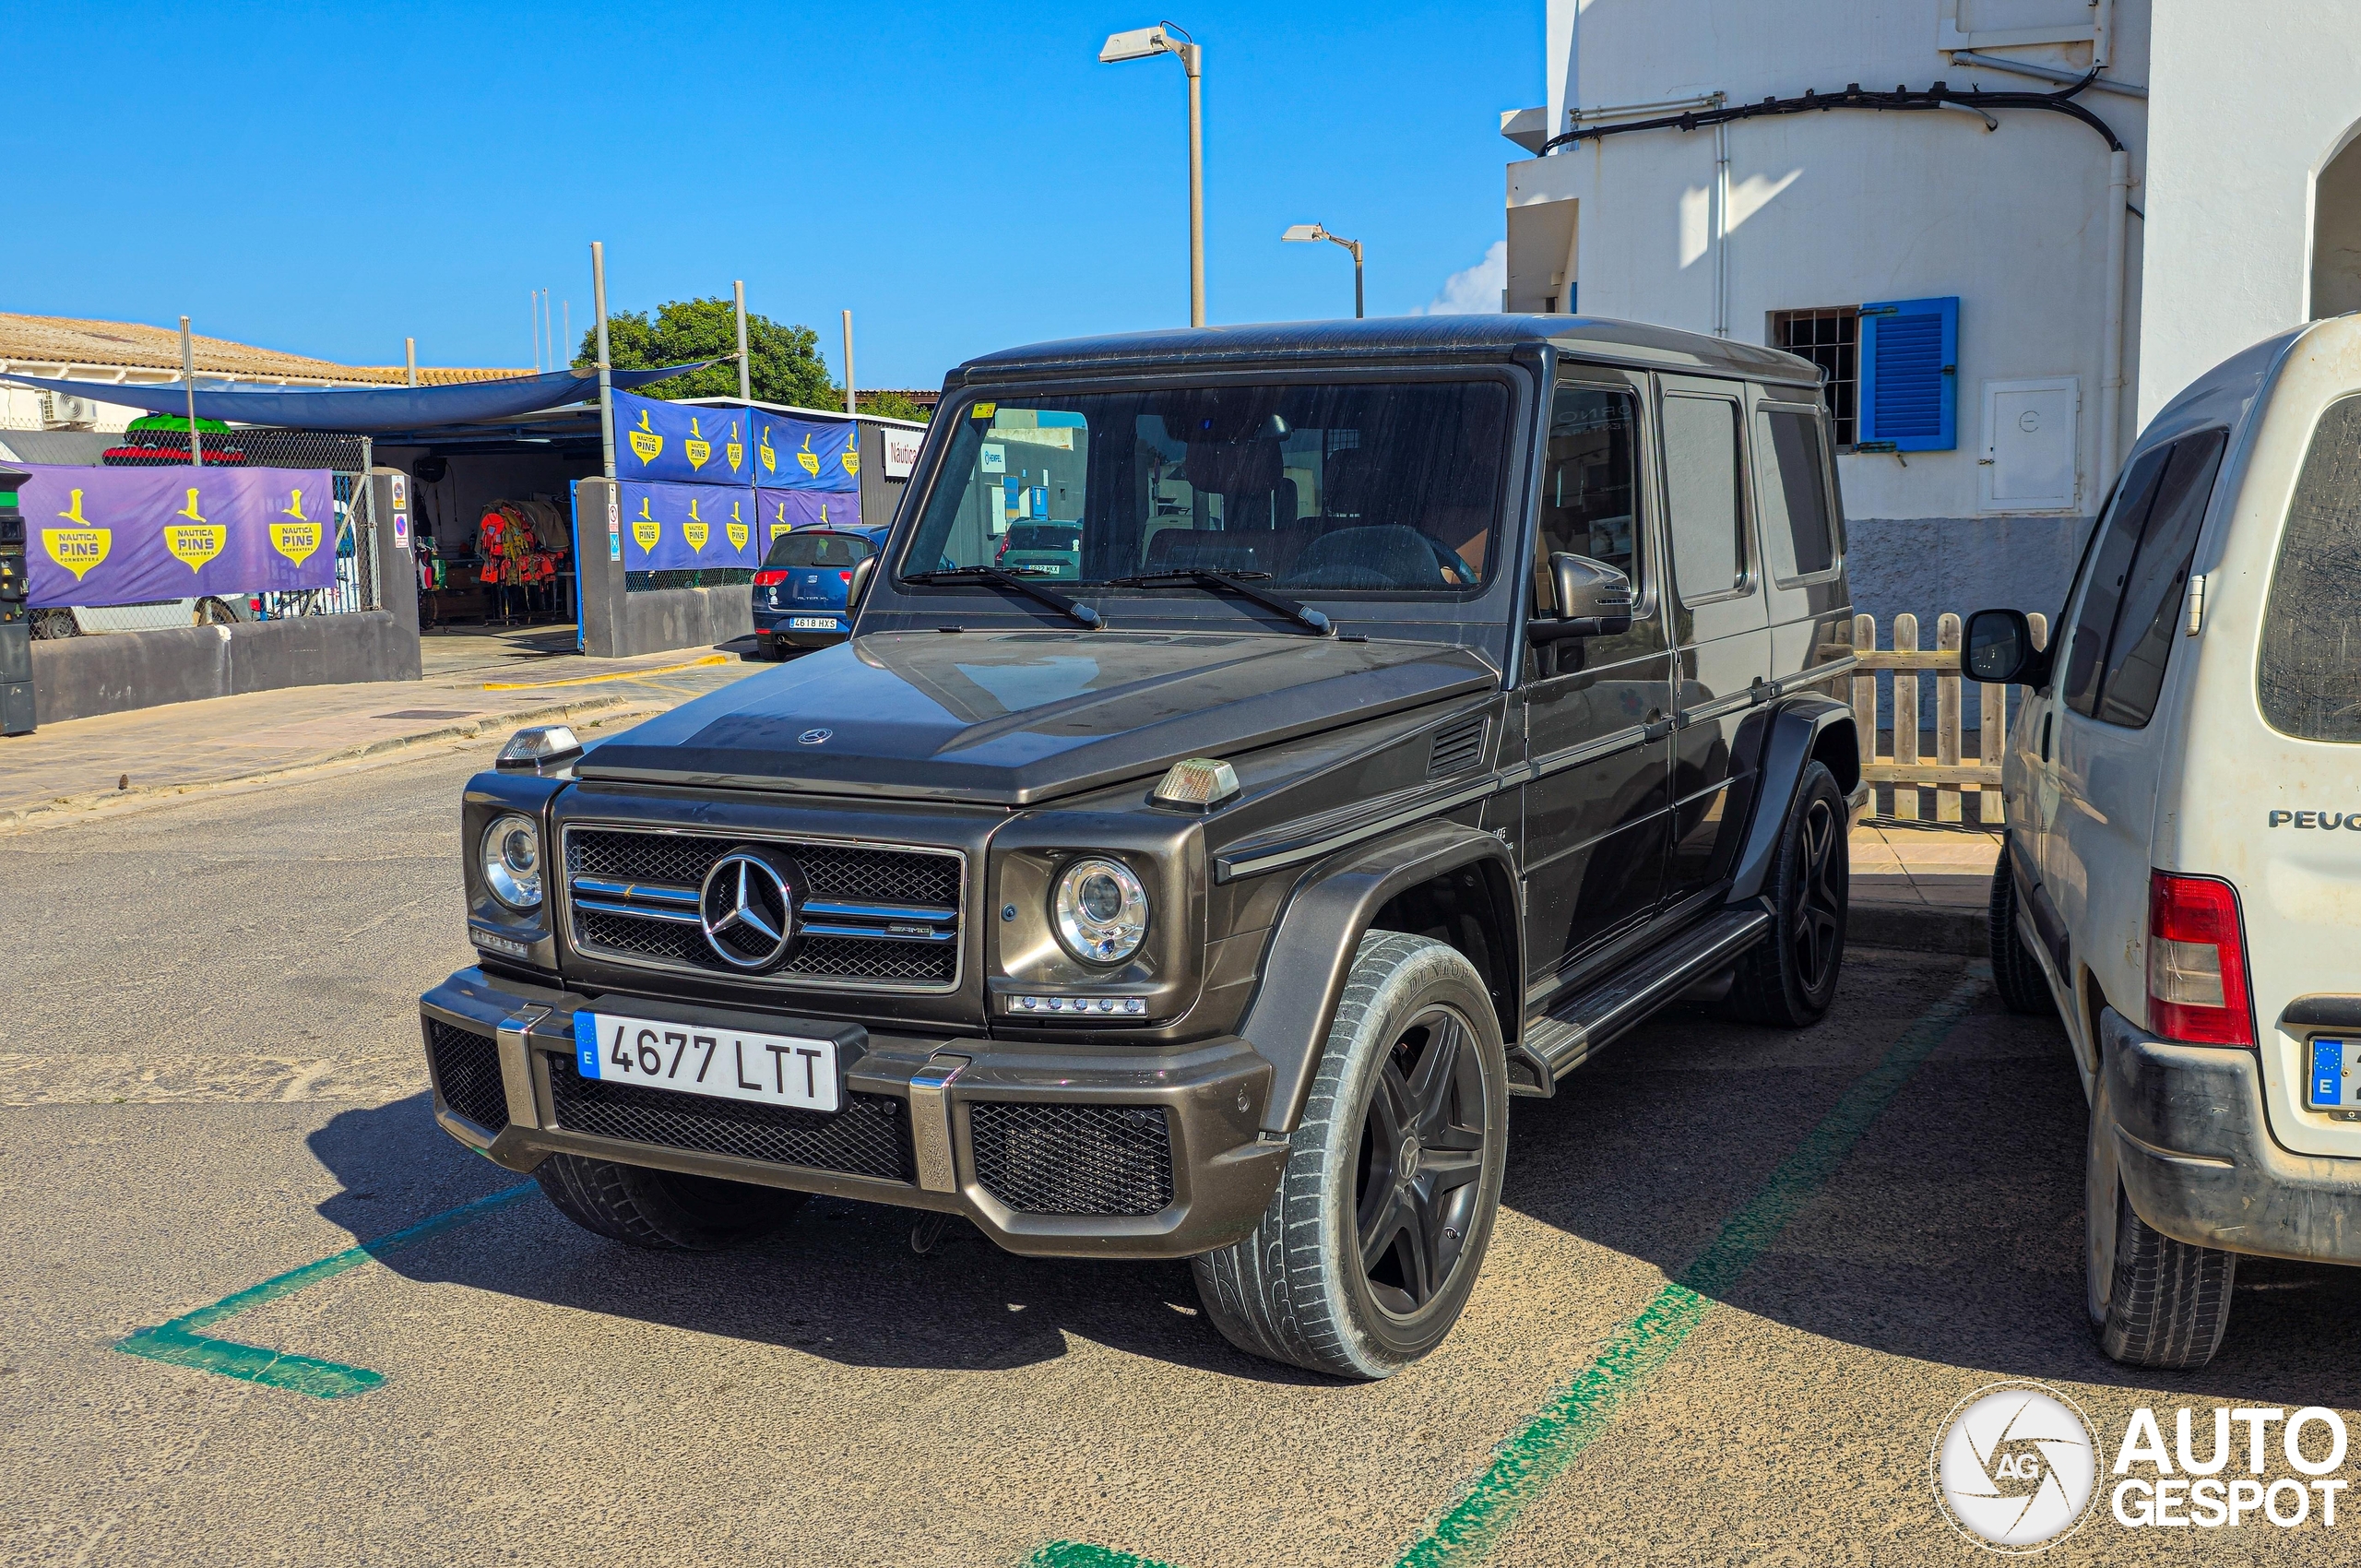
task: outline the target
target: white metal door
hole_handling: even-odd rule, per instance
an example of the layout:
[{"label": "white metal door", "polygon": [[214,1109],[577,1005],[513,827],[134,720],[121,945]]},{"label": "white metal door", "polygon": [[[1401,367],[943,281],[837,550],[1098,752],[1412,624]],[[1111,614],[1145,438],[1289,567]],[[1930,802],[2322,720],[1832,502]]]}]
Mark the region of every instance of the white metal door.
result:
[{"label": "white metal door", "polygon": [[1984,382],[1985,445],[1978,469],[1981,506],[1986,511],[2054,511],[2073,509],[2079,503],[2079,378],[2071,377]]}]

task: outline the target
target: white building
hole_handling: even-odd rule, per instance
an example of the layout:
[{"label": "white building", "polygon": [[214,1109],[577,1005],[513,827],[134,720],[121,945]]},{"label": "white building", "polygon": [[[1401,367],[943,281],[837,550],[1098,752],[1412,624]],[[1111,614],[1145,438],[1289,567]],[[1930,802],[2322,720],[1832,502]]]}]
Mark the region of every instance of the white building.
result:
[{"label": "white building", "polygon": [[[2140,424],[2195,375],[2240,348],[2308,319],[2361,304],[2361,0],[1548,0],[1548,103],[1502,115],[1502,134],[1537,156],[1508,165],[1506,307],[1628,317],[1796,349],[1830,370],[1857,602],[1880,619],[2003,603],[2056,613],[2085,531]],[[2054,93],[2097,67],[2098,77],[2070,99],[2101,125],[2050,108],[1952,104],[1922,109],[1820,107],[1848,89]],[[1682,128],[1622,128],[1804,96],[1811,108]]]}]

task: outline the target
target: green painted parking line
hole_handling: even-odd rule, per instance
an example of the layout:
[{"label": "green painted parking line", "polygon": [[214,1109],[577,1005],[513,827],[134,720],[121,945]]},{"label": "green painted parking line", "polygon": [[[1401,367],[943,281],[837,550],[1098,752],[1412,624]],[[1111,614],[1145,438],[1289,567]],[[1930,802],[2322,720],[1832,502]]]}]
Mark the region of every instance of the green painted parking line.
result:
[{"label": "green painted parking line", "polygon": [[1554,1483],[1610,1424],[1633,1391],[1670,1359],[1723,1295],[1759,1260],[1798,1211],[1826,1182],[1901,1088],[1969,1012],[1987,971],[1980,964],[1944,998],[1907,1028],[1876,1067],[1855,1081],[1837,1104],[1679,1277],[1666,1286],[1534,1420],[1500,1447],[1491,1465],[1399,1558],[1395,1568],[1463,1568],[1480,1560],[1509,1528],[1525,1505]]},{"label": "green painted parking line", "polygon": [[534,1192],[537,1183],[527,1182],[426,1218],[411,1226],[283,1274],[155,1327],[137,1330],[113,1347],[123,1352],[325,1398],[362,1393],[383,1383],[384,1374],[365,1369],[208,1336],[196,1331],[266,1303],[284,1298],[374,1259],[404,1250],[493,1213]]},{"label": "green painted parking line", "polygon": [[[1528,1424],[1500,1445],[1489,1467],[1403,1552],[1394,1568],[1467,1568],[1486,1556],[1528,1503],[1554,1483],[1610,1425],[1632,1392],[1671,1358],[1726,1291],[1763,1255],[1803,1206],[1822,1188],[1900,1089],[1971,1011],[1974,997],[1990,977],[1988,966],[1977,963],[1946,996],[1905,1028],[1878,1064],[1852,1084],[1835,1106],[1676,1279],[1667,1284]],[[1086,1544],[1058,1541],[1037,1551],[1022,1568],[1170,1568],[1168,1564]]]}]

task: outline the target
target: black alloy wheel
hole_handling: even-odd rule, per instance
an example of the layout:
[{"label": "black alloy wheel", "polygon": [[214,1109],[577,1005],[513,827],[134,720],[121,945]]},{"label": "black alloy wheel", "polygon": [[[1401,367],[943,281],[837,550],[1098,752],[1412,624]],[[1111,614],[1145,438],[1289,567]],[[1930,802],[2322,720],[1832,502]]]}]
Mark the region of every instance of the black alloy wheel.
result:
[{"label": "black alloy wheel", "polygon": [[1382,1070],[1362,1126],[1356,1180],[1356,1232],[1360,1269],[1376,1305],[1394,1318],[1413,1317],[1452,1284],[1473,1226],[1484,1168],[1488,1110],[1481,1067],[1468,1045],[1468,1026],[1454,1011],[1434,1005],[1415,1018],[1394,1043]]},{"label": "black alloy wheel", "polygon": [[1823,1017],[1836,992],[1846,933],[1849,896],[1848,816],[1845,800],[1829,768],[1818,760],[1806,764],[1788,808],[1768,886],[1774,921],[1769,935],[1740,960],[1723,1011],[1738,1019],[1786,1028],[1809,1027]]}]

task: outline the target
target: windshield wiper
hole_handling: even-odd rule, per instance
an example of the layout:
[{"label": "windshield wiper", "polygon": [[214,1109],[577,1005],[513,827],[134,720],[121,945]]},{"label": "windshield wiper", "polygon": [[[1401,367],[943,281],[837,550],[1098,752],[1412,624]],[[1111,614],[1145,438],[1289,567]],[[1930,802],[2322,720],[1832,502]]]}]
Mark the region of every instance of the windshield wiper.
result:
[{"label": "windshield wiper", "polygon": [[1192,586],[1230,592],[1282,614],[1318,636],[1335,635],[1334,622],[1328,616],[1296,600],[1257,588],[1248,578],[1269,579],[1268,572],[1230,572],[1201,568],[1185,568],[1109,579],[1109,586],[1138,588]]},{"label": "windshield wiper", "polygon": [[1088,629],[1101,629],[1107,624],[1104,617],[1094,609],[1036,584],[1004,568],[984,565],[971,565],[906,574],[901,581],[920,584],[968,581],[983,583],[1026,596],[1057,611]]}]

